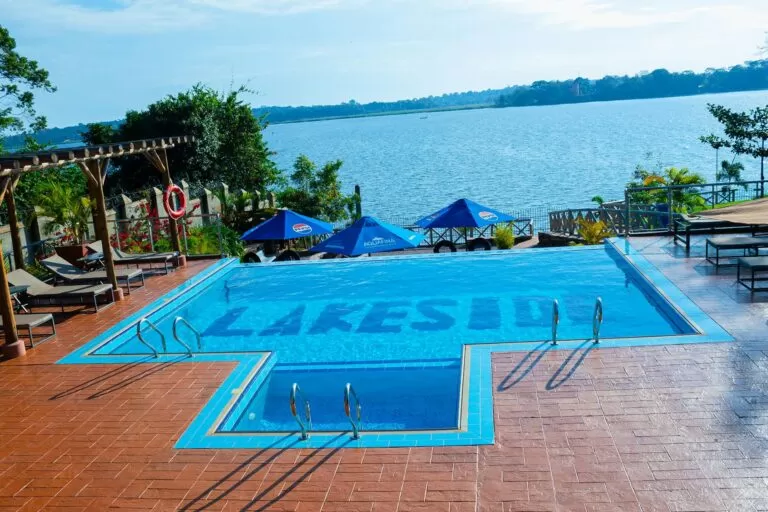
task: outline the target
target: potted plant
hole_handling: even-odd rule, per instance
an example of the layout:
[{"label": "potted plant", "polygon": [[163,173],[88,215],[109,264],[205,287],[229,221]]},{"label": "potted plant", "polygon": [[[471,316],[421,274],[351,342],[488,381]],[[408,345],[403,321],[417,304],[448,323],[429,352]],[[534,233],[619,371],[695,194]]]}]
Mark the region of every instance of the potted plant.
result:
[{"label": "potted plant", "polygon": [[92,210],[92,202],[90,198],[82,196],[76,189],[68,184],[50,181],[43,185],[37,198],[37,215],[49,219],[44,231],[47,236],[56,235],[60,236],[58,244],[55,248],[57,254],[74,264],[79,264],[78,260],[87,254],[87,248],[84,243],[88,233],[88,224],[91,218]]}]

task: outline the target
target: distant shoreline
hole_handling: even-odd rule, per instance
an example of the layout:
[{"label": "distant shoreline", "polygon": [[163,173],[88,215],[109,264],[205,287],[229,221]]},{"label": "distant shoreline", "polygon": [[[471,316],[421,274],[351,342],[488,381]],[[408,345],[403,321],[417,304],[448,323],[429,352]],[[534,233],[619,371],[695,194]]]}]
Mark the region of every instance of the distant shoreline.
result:
[{"label": "distant shoreline", "polygon": [[272,122],[268,120],[268,115],[266,119],[269,125],[279,125],[303,123],[336,120],[373,117],[392,116],[441,112],[468,110],[475,110],[491,108],[497,108],[492,104],[483,104],[479,105],[475,105],[448,107],[437,107],[433,108],[395,111],[353,115],[333,116],[295,120],[280,121]]},{"label": "distant shoreline", "polygon": [[707,96],[717,96],[727,94],[734,94],[754,92],[768,92],[768,88],[757,88],[737,91],[713,92],[694,94],[687,94],[642,98],[608,99],[603,100],[599,99],[586,101],[572,101],[548,104],[499,106],[494,104],[488,104],[448,107],[439,107],[427,109],[417,109],[354,115],[335,116],[271,122],[266,118],[268,125],[278,125],[304,123],[335,120],[404,115],[470,110],[493,109],[549,107],[568,105],[581,105],[599,103],[610,103],[634,101],[640,101]]},{"label": "distant shoreline", "polygon": [[[427,108],[423,109],[400,110],[370,113],[332,116],[292,120],[270,121],[267,114],[265,118],[268,125],[282,125],[336,120],[391,116],[399,116],[413,114],[423,114],[497,108],[499,109],[514,108],[549,107],[567,105],[578,105],[598,103],[609,103],[629,101],[640,101],[673,98],[695,97],[706,96],[717,96],[727,94],[733,94],[768,91],[766,87],[752,88],[735,91],[709,92],[704,92],[696,94],[685,94],[639,98],[601,99],[597,99],[582,101],[566,101],[554,103],[527,105],[508,105],[502,106],[490,103]],[[58,139],[54,138],[45,142],[55,146],[68,145],[75,145],[83,143],[70,137]],[[20,149],[20,146],[9,145],[6,150],[10,152]],[[54,128],[48,131],[59,131],[74,127]],[[7,138],[6,142],[12,142],[17,136]],[[115,123],[119,121],[111,121]]]}]

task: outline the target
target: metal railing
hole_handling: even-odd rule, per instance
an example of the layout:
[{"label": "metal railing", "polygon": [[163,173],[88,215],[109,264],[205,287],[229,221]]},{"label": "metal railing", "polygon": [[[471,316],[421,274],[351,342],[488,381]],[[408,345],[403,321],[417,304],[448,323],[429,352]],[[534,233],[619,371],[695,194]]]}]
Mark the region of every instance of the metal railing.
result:
[{"label": "metal railing", "polygon": [[560,320],[559,309],[559,303],[556,298],[553,302],[552,325],[552,336],[551,345],[557,345],[557,336],[558,328]]},{"label": "metal railing", "polygon": [[142,317],[137,323],[137,337],[141,343],[150,349],[153,353],[155,357],[158,357],[158,351],[150,344],[146,340],[143,335],[141,328],[142,324],[146,323],[148,325],[160,336],[163,349],[163,353],[167,353],[166,339],[163,333],[150,321],[146,317]]},{"label": "metal railing", "polygon": [[593,316],[593,337],[594,343],[599,343],[600,330],[603,320],[603,304],[602,300],[599,296],[596,300],[594,313]]},{"label": "metal railing", "polygon": [[690,214],[721,207],[736,203],[750,201],[764,197],[765,181],[743,181],[741,182],[719,182],[702,184],[637,187],[627,188],[622,206],[624,214],[619,231],[624,233],[665,232],[670,233],[674,232],[675,221],[684,213]]},{"label": "metal railing", "polygon": [[[555,208],[548,206],[539,206],[521,209],[500,209],[506,213],[520,220],[512,222],[516,236],[532,235],[540,231],[549,231],[549,212]],[[450,240],[451,236],[455,237],[454,243],[463,243],[465,239],[464,229],[457,229],[452,233],[447,229],[438,229],[426,230],[415,225],[418,218],[386,214],[378,217],[388,223],[416,231],[425,235],[425,241],[421,244],[425,246],[433,245],[442,240]],[[338,223],[333,227],[342,229],[347,225],[343,223]],[[475,229],[474,233],[481,237],[479,230]]]},{"label": "metal railing", "polygon": [[[344,411],[352,427],[352,435],[353,439],[359,439],[361,427],[361,404],[351,383],[347,383],[344,392]],[[355,417],[353,420],[351,407],[354,407],[355,411]],[[354,404],[350,403],[353,399]]]},{"label": "metal railing", "polygon": [[[309,401],[304,398],[299,386],[298,383],[293,383],[291,389],[289,402],[291,413],[293,417],[299,426],[301,439],[305,440],[309,439],[310,435],[309,433],[312,429],[311,413]],[[305,420],[302,422],[297,409],[297,399],[301,400],[304,405]]]},{"label": "metal railing", "polygon": [[[158,244],[162,241],[164,246],[163,250],[170,249],[171,243],[170,225],[167,217],[144,217],[132,219],[121,219],[112,221],[113,229],[112,244],[119,249],[128,252],[155,252]],[[187,215],[177,221],[179,232],[182,253],[189,256],[221,256],[226,252],[223,244],[222,221],[221,214],[195,214]]]},{"label": "metal railing", "polygon": [[178,324],[183,323],[190,330],[194,333],[197,339],[197,343],[198,351],[201,351],[202,349],[201,335],[186,319],[178,315],[173,322],[173,327],[172,331],[174,339],[180,344],[187,349],[187,352],[190,357],[193,357],[193,353],[191,347],[185,342],[181,339],[178,333]]}]

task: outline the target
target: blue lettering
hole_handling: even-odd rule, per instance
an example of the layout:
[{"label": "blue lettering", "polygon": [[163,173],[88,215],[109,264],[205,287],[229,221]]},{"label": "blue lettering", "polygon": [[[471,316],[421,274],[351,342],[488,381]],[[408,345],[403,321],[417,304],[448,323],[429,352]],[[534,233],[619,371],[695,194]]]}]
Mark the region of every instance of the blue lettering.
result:
[{"label": "blue lettering", "polygon": [[236,322],[239,318],[247,309],[246,307],[230,309],[222,316],[217,319],[203,332],[203,336],[226,337],[239,337],[250,336],[254,331],[250,329],[230,329],[229,327]]},{"label": "blue lettering", "polygon": [[470,317],[468,328],[471,330],[492,330],[499,329],[501,325],[501,313],[499,303],[499,298],[475,298],[472,300]]},{"label": "blue lettering", "polygon": [[281,336],[294,335],[299,335],[301,328],[301,321],[305,310],[305,306],[301,305],[284,317],[278,320],[270,326],[259,333],[259,336],[268,336],[277,335]]},{"label": "blue lettering", "polygon": [[457,301],[450,299],[432,299],[418,302],[416,308],[421,314],[432,322],[413,322],[411,325],[412,328],[419,331],[440,331],[450,329],[455,323],[455,319],[446,313],[437,309],[437,307],[449,307],[457,305]]},{"label": "blue lettering", "polygon": [[324,309],[309,331],[309,334],[324,334],[336,329],[342,332],[350,332],[354,326],[350,323],[342,318],[352,313],[359,311],[363,308],[363,304],[329,304]]},{"label": "blue lettering", "polygon": [[519,327],[538,327],[551,325],[552,298],[543,297],[537,297],[515,297],[514,301],[515,313],[515,324]]},{"label": "blue lettering", "polygon": [[385,324],[386,320],[405,319],[409,313],[404,310],[393,310],[393,308],[400,308],[409,306],[409,302],[405,301],[392,301],[390,302],[381,302],[373,304],[370,311],[363,319],[356,332],[361,333],[399,333],[401,330],[401,325]]},{"label": "blue lettering", "polygon": [[565,316],[574,324],[582,324],[586,323],[591,325],[593,312],[594,312],[594,299],[587,299],[575,295],[566,297],[561,307]]}]

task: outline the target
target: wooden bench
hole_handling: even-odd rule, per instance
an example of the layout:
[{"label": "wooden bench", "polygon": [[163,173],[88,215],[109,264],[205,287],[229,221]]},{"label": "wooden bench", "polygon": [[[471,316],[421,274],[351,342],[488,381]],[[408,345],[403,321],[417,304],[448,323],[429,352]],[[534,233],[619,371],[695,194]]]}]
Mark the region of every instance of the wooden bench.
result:
[{"label": "wooden bench", "polygon": [[[759,248],[768,248],[768,238],[751,237],[743,236],[735,236],[716,239],[706,239],[705,254],[706,261],[714,265],[716,269],[722,266],[736,266],[739,262],[720,263],[721,258],[727,258],[729,261],[739,257],[754,256],[759,256]],[[721,256],[719,252],[724,250],[739,250],[743,253],[739,255]],[[714,252],[714,256],[710,256],[710,246]]]},{"label": "wooden bench", "polygon": [[[768,277],[760,277],[755,275],[764,272],[768,272],[768,256],[759,256],[755,257],[747,257],[739,258],[737,262],[737,283],[742,285],[753,293],[759,291],[768,291],[768,287],[759,287],[755,284],[760,281],[768,281]],[[746,273],[750,276],[744,280],[744,273]],[[742,273],[742,267],[746,271]]]}]

